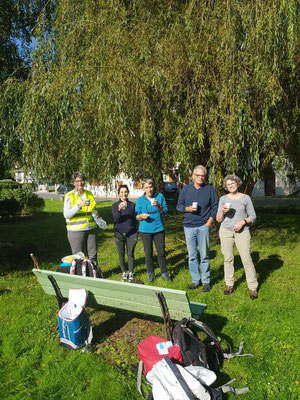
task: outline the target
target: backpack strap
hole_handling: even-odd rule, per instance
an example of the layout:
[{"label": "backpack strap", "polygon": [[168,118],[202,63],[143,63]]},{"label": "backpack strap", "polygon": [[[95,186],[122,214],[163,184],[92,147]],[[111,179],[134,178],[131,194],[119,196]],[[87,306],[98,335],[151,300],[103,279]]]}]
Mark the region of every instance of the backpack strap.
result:
[{"label": "backpack strap", "polygon": [[138,365],[137,380],[137,388],[139,392],[142,396],[143,397],[145,398],[145,396],[142,391],[142,387],[141,382],[142,378],[142,374],[144,362],[141,360],[140,360]]},{"label": "backpack strap", "polygon": [[194,395],[184,379],[179,371],[176,366],[176,364],[175,366],[167,355],[164,359],[166,362],[168,366],[174,374],[177,380],[186,394],[189,399],[190,400],[195,400],[196,397]]},{"label": "backpack strap", "polygon": [[245,354],[241,354],[243,349],[244,343],[244,341],[241,341],[240,343],[238,352],[225,353],[223,354],[225,359],[229,359],[237,357],[251,356],[255,356],[253,354],[249,353]]},{"label": "backpack strap", "polygon": [[235,381],[237,379],[233,379],[223,385],[216,388],[222,390],[223,393],[226,393],[231,392],[235,394],[243,394],[248,392],[250,388],[246,387],[238,389],[236,389],[229,385],[231,383]]},{"label": "backpack strap", "polygon": [[191,318],[187,321],[187,325],[186,323],[187,327],[189,323],[198,328],[208,336],[209,338],[218,343],[220,342],[213,331],[204,323],[193,318]]}]

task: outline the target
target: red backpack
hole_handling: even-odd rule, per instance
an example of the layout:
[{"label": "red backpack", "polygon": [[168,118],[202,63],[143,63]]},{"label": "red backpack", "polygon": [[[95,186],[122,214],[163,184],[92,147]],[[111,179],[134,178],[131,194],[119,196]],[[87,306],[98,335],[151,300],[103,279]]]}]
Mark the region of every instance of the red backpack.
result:
[{"label": "red backpack", "polygon": [[139,343],[138,348],[140,363],[144,364],[143,372],[145,376],[152,368],[154,364],[163,359],[167,354],[173,363],[177,363],[182,364],[182,358],[181,351],[179,346],[173,343],[173,346],[168,348],[168,353],[163,354],[159,354],[159,350],[157,348],[157,344],[166,342],[166,340],[160,337],[154,336],[150,336]]}]

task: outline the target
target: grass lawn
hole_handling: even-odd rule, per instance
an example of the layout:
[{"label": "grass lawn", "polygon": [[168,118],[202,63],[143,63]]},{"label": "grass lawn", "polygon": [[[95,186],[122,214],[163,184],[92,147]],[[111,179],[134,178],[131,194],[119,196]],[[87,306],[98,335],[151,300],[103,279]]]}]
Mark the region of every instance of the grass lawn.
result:
[{"label": "grass lawn", "polygon": [[[46,200],[45,210],[37,216],[0,223],[0,399],[7,399],[136,399],[140,398],[136,388],[136,376],[129,366],[138,361],[136,345],[150,334],[165,336],[162,321],[157,319],[148,320],[137,314],[89,310],[93,326],[94,338],[91,352],[71,351],[59,345],[57,322],[57,304],[54,297],[45,295],[31,271],[33,265],[28,253],[33,252],[38,259],[42,269],[56,270],[62,257],[70,253],[62,210],[63,202]],[[211,231],[211,292],[203,294],[200,289],[188,293],[191,300],[207,303],[208,307],[202,318],[214,331],[237,349],[240,341],[245,340],[244,352],[253,353],[255,357],[237,358],[225,363],[216,384],[221,384],[235,378],[234,387],[249,386],[250,391],[241,397],[246,400],[275,399],[299,399],[300,319],[299,293],[300,269],[300,208],[274,209],[268,207],[257,209],[258,217],[252,231],[252,254],[257,270],[259,285],[259,298],[253,302],[249,297],[244,272],[237,252],[235,257],[236,275],[236,290],[232,296],[223,296],[223,260],[216,226]],[[171,207],[171,212],[165,221],[166,237],[167,265],[174,282],[163,282],[156,264],[155,285],[185,290],[191,280],[187,266],[187,254],[182,225],[182,216]],[[99,233],[98,259],[106,279],[120,280],[117,252],[113,238],[113,230],[110,201],[98,204],[101,215],[108,223],[108,229]],[[140,239],[136,248],[136,277],[148,283],[142,244]],[[234,394],[226,394],[224,399],[233,399]]]}]

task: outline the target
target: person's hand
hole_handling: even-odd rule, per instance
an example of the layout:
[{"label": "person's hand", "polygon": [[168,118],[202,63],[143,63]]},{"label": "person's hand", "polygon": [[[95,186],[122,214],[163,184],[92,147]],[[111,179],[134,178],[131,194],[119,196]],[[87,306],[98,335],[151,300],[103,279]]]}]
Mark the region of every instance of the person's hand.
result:
[{"label": "person's hand", "polygon": [[118,209],[120,212],[123,208],[124,210],[124,202],[121,202],[118,207]]},{"label": "person's hand", "polygon": [[146,220],[149,216],[150,218],[150,214],[145,213],[141,213],[143,214],[140,214],[140,216],[142,220]]},{"label": "person's hand", "polygon": [[192,206],[189,206],[185,208],[185,211],[188,212],[195,212],[198,210]]},{"label": "person's hand", "polygon": [[155,207],[160,207],[160,205],[158,201],[154,199],[152,203],[152,206]]},{"label": "person's hand", "polygon": [[80,208],[85,207],[89,205],[89,201],[85,199],[83,200],[79,203],[79,206]]},{"label": "person's hand", "polygon": [[234,229],[235,232],[239,232],[246,224],[247,223],[243,220],[240,221],[235,225],[233,229]]},{"label": "person's hand", "polygon": [[225,214],[228,210],[226,205],[223,205],[221,211]]}]

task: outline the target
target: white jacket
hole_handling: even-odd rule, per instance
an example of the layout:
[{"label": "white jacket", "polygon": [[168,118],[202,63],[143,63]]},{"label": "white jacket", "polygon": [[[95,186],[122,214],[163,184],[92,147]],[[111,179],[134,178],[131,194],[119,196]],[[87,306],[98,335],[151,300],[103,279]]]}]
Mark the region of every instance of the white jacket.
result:
[{"label": "white jacket", "polygon": [[[154,400],[189,400],[189,398],[186,394],[184,390],[174,374],[167,364],[164,359],[154,365],[150,372],[146,375],[146,379],[149,381],[152,386],[152,392]],[[210,394],[205,388],[191,373],[186,370],[180,365],[174,364],[186,382],[190,389],[197,398],[201,400],[210,400],[211,398]]]}]

